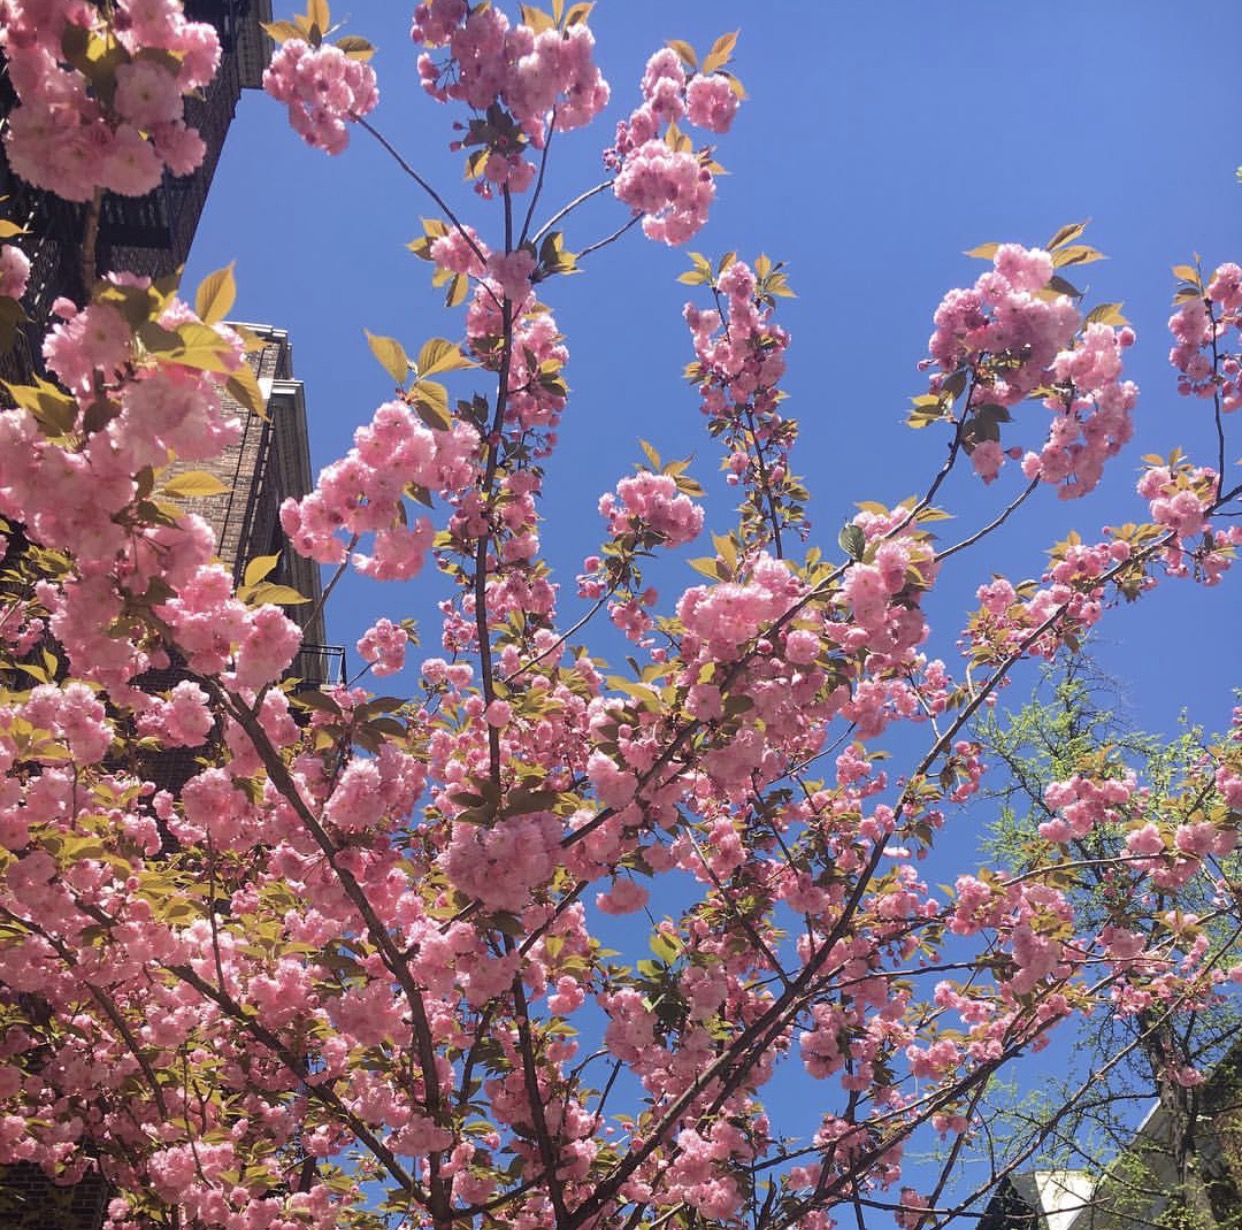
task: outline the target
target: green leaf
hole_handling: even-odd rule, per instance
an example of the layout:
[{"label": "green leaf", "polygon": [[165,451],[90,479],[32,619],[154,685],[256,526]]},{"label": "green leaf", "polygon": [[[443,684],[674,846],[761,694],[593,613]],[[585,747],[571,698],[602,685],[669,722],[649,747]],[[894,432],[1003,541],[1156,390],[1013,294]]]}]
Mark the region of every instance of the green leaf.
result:
[{"label": "green leaf", "polygon": [[230,263],[227,267],[209,274],[199,285],[195,297],[195,311],[205,325],[216,325],[226,319],[233,306],[236,296],[236,285],[233,273],[234,264]]},{"label": "green leaf", "polygon": [[402,345],[393,338],[374,335],[364,329],[371,351],[398,385],[404,385],[410,370],[410,363]]},{"label": "green leaf", "polygon": [[436,430],[450,431],[452,427],[452,420],[448,408],[447,388],[437,382],[420,380],[415,386],[413,392],[415,410],[426,424]]},{"label": "green leaf", "polygon": [[243,587],[243,590],[250,589],[245,599],[250,605],[298,605],[308,603],[312,600],[291,587],[267,582],[263,582],[252,587]]},{"label": "green leaf", "polygon": [[256,586],[272,573],[279,563],[280,553],[254,557],[248,562],[243,575],[243,583],[247,586]]},{"label": "green leaf", "polygon": [[866,539],[862,528],[853,523],[849,523],[842,528],[839,534],[838,541],[842,549],[852,559],[861,560],[865,552],[866,544]]},{"label": "green leaf", "polygon": [[469,292],[469,280],[466,274],[455,274],[451,280],[446,295],[446,306],[450,308],[460,306],[465,300]]},{"label": "green leaf", "polygon": [[243,364],[227,381],[225,387],[227,393],[235,399],[238,403],[264,421],[269,421],[266,402],[254,371],[248,364]]},{"label": "green leaf", "polygon": [[463,353],[457,344],[443,338],[431,338],[420,349],[416,363],[419,380],[433,374],[478,366]]},{"label": "green leaf", "polygon": [[206,471],[191,471],[175,475],[161,485],[164,494],[179,499],[208,497],[226,493],[231,489],[217,477]]},{"label": "green leaf", "polygon": [[172,352],[169,356],[175,363],[193,368],[230,375],[234,372],[235,358],[233,347],[210,326],[190,322],[178,326],[176,332],[182,343],[181,349]]}]

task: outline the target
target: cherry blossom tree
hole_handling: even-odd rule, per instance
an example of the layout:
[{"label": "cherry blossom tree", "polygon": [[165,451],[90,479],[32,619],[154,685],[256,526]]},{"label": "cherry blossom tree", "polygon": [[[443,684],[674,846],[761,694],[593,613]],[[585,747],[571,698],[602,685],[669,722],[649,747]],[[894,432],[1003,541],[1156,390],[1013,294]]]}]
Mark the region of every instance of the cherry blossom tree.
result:
[{"label": "cherry blossom tree", "polygon": [[[940,304],[909,422],[942,449],[918,496],[896,506],[866,503],[833,542],[812,545],[781,386],[790,339],[776,315],[790,288],[779,262],[693,256],[685,321],[698,404],[742,502],[695,566],[702,583],[661,594],[662,556],[700,540],[705,516],[689,466],[648,446],[635,474],[605,477],[599,545],[567,600],[548,575],[540,497],[567,395],[570,338],[554,317],[556,284],[606,242],[691,240],[716,195],[716,149],[743,98],[726,35],[704,54],[679,41],[656,51],[604,155],[606,179],[563,206],[544,201],[554,133],[588,125],[610,98],[595,61],[586,3],[543,11],[431,0],[413,11],[420,81],[450,111],[478,200],[452,203],[425,181],[369,118],[379,99],[366,39],[334,29],[324,0],[270,30],[279,45],[265,82],[304,141],[333,154],[361,135],[381,142],[435,209],[413,244],[464,341],[372,339],[397,388],[308,495],[281,510],[290,548],[334,570],[434,587],[443,617],[438,655],[422,659],[414,696],[375,696],[358,685],[299,694],[287,678],[299,629],[256,585],[235,589],[205,524],[179,506],[168,465],[207,460],[240,432],[221,391],[258,410],[245,333],[227,325],[232,276],[213,275],[189,303],[173,286],[94,266],[92,226],[103,190],[137,194],[193,165],[201,145],[180,119],[180,98],[203,84],[219,51],[210,28],[185,20],[174,0],[3,0],[0,40],[19,99],[6,141],[17,174],[86,208],[83,302],[59,301],[42,346],[45,376],[7,385],[0,421],[0,511],[19,545],[3,589],[0,718],[0,1164],[33,1163],[67,1184],[96,1169],[113,1187],[109,1226],[289,1230],[310,1226],[703,1227],[818,1230],[886,1210],[904,1227],[934,1226],[970,1203],[949,1185],[956,1161],[977,1142],[990,1084],[1084,1014],[1166,1017],[1215,1002],[1242,968],[1182,919],[1145,913],[1161,891],[1224,895],[1242,800],[1242,715],[1204,768],[1213,806],[1157,820],[1144,813],[1135,782],[1102,760],[1048,786],[1038,847],[937,888],[919,870],[949,816],[975,796],[987,771],[971,727],[1021,665],[1073,648],[1110,608],[1173,577],[1215,586],[1234,560],[1240,487],[1226,480],[1225,416],[1238,405],[1242,268],[1181,268],[1173,326],[1178,387],[1216,417],[1220,456],[1152,458],[1139,484],[1141,519],[1053,544],[1041,581],[981,578],[977,601],[935,657],[923,603],[946,563],[1040,500],[1086,498],[1127,440],[1138,391],[1122,368],[1135,336],[1113,303],[1089,307],[1066,276],[1098,256],[1072,224],[1038,247],[986,244],[983,272]],[[950,542],[932,533],[960,484],[1017,482],[1016,492]],[[376,678],[400,671],[412,645],[396,598],[357,645]],[[1103,873],[1126,879],[1142,925],[1097,924],[1073,890]],[[562,227],[581,201],[607,191],[617,199],[617,230],[573,252]],[[201,763],[175,797],[149,781],[153,751],[195,748]],[[19,300],[27,271],[18,234],[0,254],[0,293]],[[904,1165],[909,1144],[941,1137],[947,1161],[931,1178]],[[165,695],[142,686],[145,671],[181,662],[186,678]],[[602,648],[628,639],[632,671],[608,675]],[[882,759],[894,735],[913,753],[895,772]],[[772,1091],[791,1076],[806,1083],[802,1107]],[[1076,846],[1098,831],[1114,839],[1089,859]]]}]

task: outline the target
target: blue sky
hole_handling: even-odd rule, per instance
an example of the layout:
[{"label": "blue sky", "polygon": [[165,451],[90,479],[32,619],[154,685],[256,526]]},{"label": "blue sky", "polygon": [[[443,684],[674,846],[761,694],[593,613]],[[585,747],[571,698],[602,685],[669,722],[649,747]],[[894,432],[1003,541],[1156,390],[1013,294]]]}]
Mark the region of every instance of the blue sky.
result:
[{"label": "blue sky", "polygon": [[[1126,370],[1142,387],[1135,438],[1090,499],[1062,503],[1048,490],[1025,508],[1021,524],[951,562],[932,601],[933,651],[955,664],[955,636],[975,588],[1001,570],[1016,579],[1041,573],[1044,549],[1073,526],[1092,539],[1102,526],[1143,517],[1133,488],[1142,455],[1182,446],[1202,463],[1214,460],[1209,406],[1179,398],[1167,360],[1171,266],[1200,253],[1207,268],[1242,255],[1236,65],[1242,9],[1228,3],[1100,0],[1033,4],[793,1],[777,6],[726,0],[601,0],[590,20],[613,98],[606,119],[556,142],[548,209],[598,181],[613,122],[630,112],[647,55],[671,37],[705,48],[722,32],[741,29],[734,67],[751,95],[717,153],[726,168],[710,225],[689,247],[713,256],[729,250],[787,261],[797,298],[782,305],[780,317],[793,334],[786,408],[803,423],[794,468],[808,479],[816,540],[835,553],[836,533],[860,499],[894,502],[923,488],[942,459],[946,437],[904,427],[909,398],[927,387],[919,371],[936,305],[947,289],[970,283],[984,267],[961,253],[989,239],[1041,244],[1064,222],[1093,219],[1087,238],[1111,258],[1076,272],[1091,302],[1121,301],[1139,336]],[[367,348],[363,330],[398,337],[413,354],[427,336],[461,337],[461,316],[445,311],[423,265],[403,248],[436,209],[363,132],[337,160],[302,146],[271,99],[250,94],[240,104],[187,272],[188,284],[235,258],[239,288],[236,316],[288,328],[307,395],[316,466],[337,458],[392,385]],[[708,526],[728,529],[733,501],[681,368],[692,356],[680,313],[689,291],[675,281],[689,257],[631,234],[591,258],[584,275],[541,288],[568,339],[572,396],[549,472],[544,542],[562,588],[563,622],[577,618],[572,577],[603,533],[594,503],[640,456],[638,439],[650,439],[665,457],[696,455],[693,472],[708,488]],[[1106,668],[1123,679],[1134,722],[1172,732],[1181,709],[1213,728],[1227,723],[1241,663],[1237,574],[1213,593],[1176,581],[1106,620],[1096,649]],[[460,111],[434,105],[418,89],[405,9],[358,0],[345,27],[376,42],[381,101],[373,122],[495,244],[494,213],[461,182],[462,157],[446,149]],[[405,587],[348,580],[329,607],[329,630],[358,668],[352,642],[378,614],[421,619],[426,654],[437,653],[433,603],[444,591],[432,571]],[[965,534],[1000,510],[1022,482],[1012,465],[990,489],[963,473],[941,499],[957,515],[944,534]],[[566,224],[566,246],[577,251],[625,221],[623,208],[605,195]],[[698,575],[677,564],[660,570],[666,608]],[[1037,445],[1044,411],[1032,406],[1011,439]],[[1016,708],[1034,683],[1034,669],[1011,694]],[[1237,421],[1230,459],[1242,456]]]}]

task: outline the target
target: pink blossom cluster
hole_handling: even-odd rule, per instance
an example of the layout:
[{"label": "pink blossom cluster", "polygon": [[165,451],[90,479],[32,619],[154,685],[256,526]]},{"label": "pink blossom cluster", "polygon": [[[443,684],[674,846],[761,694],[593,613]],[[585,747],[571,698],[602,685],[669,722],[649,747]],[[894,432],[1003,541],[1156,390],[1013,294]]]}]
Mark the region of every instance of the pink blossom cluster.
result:
[{"label": "pink blossom cluster", "polygon": [[384,618],[376,622],[357,643],[357,650],[361,658],[371,665],[373,674],[377,677],[383,677],[400,672],[404,668],[406,649],[410,638],[405,628],[393,624],[391,620]]},{"label": "pink blossom cluster", "polygon": [[1092,544],[1074,543],[1059,549],[1040,587],[1028,586],[1020,593],[1007,578],[1000,577],[978,589],[979,608],[970,617],[966,641],[975,660],[994,662],[1022,649],[1031,656],[1051,659],[1066,640],[1080,638],[1099,621],[1104,607],[1107,578],[1115,567],[1129,559],[1132,550],[1125,541],[1114,539]]},{"label": "pink blossom cluster", "polygon": [[1155,523],[1172,531],[1174,539],[1166,545],[1163,555],[1165,568],[1171,576],[1186,576],[1193,564],[1195,578],[1209,586],[1217,584],[1235,560],[1237,547],[1242,546],[1242,526],[1214,523],[1211,515],[1220,497],[1219,477],[1213,467],[1197,467],[1182,461],[1174,465],[1149,465],[1137,484],[1138,493],[1149,502],[1150,514]]},{"label": "pink blossom cluster", "polygon": [[[1203,293],[1187,298],[1167,322],[1175,343],[1170,352],[1170,363],[1179,372],[1178,389],[1183,396],[1218,397],[1221,411],[1228,412],[1242,406],[1242,341],[1236,335],[1242,328],[1242,266],[1231,262],[1218,266]],[[1235,334],[1235,346],[1230,350],[1226,341],[1231,332]]]},{"label": "pink blossom cluster", "polygon": [[[173,456],[188,460],[210,457],[238,435],[239,423],[224,411],[219,394],[232,369],[243,362],[240,340],[230,330],[217,326],[219,372],[187,366],[158,353],[143,352],[121,310],[105,297],[79,309],[65,299],[54,305],[62,320],[48,334],[43,348],[48,367],[71,393],[67,405],[74,423],[66,435],[50,436],[32,412],[21,407],[0,414],[0,515],[22,520],[32,541],[73,554],[75,574],[58,584],[42,581],[38,593],[53,633],[69,651],[75,669],[86,677],[116,685],[145,668],[149,660],[124,637],[109,635],[129,596],[140,597],[156,576],[175,588],[190,578],[212,555],[215,545],[206,523],[190,515],[173,522],[139,513],[138,473],[167,466]],[[142,280],[112,280],[102,285],[102,295],[127,294],[140,304],[151,293]],[[159,314],[160,326],[171,331],[184,323],[199,323],[185,305],[173,300]],[[95,420],[101,405],[109,412]]]},{"label": "pink blossom cluster", "polygon": [[[467,309],[466,332],[471,351],[486,370],[500,371],[501,343],[506,334],[504,300],[510,303],[509,331],[513,342],[507,369],[509,376],[504,409],[505,425],[511,427],[518,425],[539,435],[534,450],[543,457],[555,442],[555,430],[566,403],[566,390],[560,374],[569,357],[553,313],[535,302],[531,285],[532,260],[529,253],[521,250],[507,255],[492,254],[483,246],[487,270],[504,276],[503,282],[496,276],[482,276]],[[460,244],[451,251],[461,258]]]},{"label": "pink blossom cluster", "polygon": [[724,74],[693,75],[689,80],[676,52],[665,47],[649,59],[642,82],[643,103],[618,127],[615,146],[605,158],[618,171],[614,187],[615,196],[643,216],[643,228],[648,237],[673,245],[687,241],[703,226],[715,194],[715,182],[709,156],[689,150],[689,143],[665,139],[660,133],[682,120],[716,133],[728,132],[740,98]]},{"label": "pink blossom cluster", "polygon": [[430,521],[422,516],[410,528],[404,509],[405,488],[412,485],[430,493],[459,491],[471,483],[479,437],[473,428],[459,422],[449,431],[427,429],[406,403],[394,400],[379,407],[370,425],[356,430],[355,445],[345,457],[322,470],[315,491],[300,500],[288,499],[281,508],[281,522],[295,550],[322,563],[343,563],[362,534],[375,533],[372,555],[353,554],[353,564],[362,572],[377,579],[408,579],[421,568],[433,534]]},{"label": "pink blossom cluster", "polygon": [[683,243],[694,236],[704,225],[715,194],[714,177],[692,152],[672,149],[662,140],[652,139],[641,144],[626,157],[614,183],[614,192],[618,200],[643,216],[643,230],[648,237],[672,245]]},{"label": "pink blossom cluster", "polygon": [[[1061,498],[1081,497],[1097,485],[1105,461],[1116,454],[1132,435],[1130,415],[1137,398],[1137,387],[1121,378],[1120,352],[1134,341],[1133,330],[1092,322],[1078,335],[1082,319],[1070,296],[1047,291],[1054,272],[1053,258],[1043,250],[1002,243],[993,255],[993,268],[979,277],[972,288],[950,290],[935,313],[928,363],[940,369],[931,380],[931,393],[939,394],[954,373],[967,373],[970,389],[964,414],[981,422],[995,408],[1006,411],[1044,387],[1053,389],[1042,401],[1054,416],[1043,448],[1023,455],[1025,475],[1058,486]],[[994,480],[1007,455],[996,438],[982,436],[967,440],[976,471],[987,482]]]},{"label": "pink blossom cluster", "polygon": [[796,424],[778,411],[782,394],[778,385],[785,372],[789,334],[773,320],[772,301],[760,299],[757,275],[747,263],[734,260],[720,273],[715,286],[722,310],[703,311],[688,303],[683,314],[692,334],[697,367],[693,372],[701,395],[701,408],[729,454],[726,463],[729,485],[741,486],[748,494],[748,506],[744,506],[749,540],[760,544],[778,531],[776,527],[764,525],[765,515],[802,534],[807,528],[805,517],[795,510],[789,456],[797,435]]},{"label": "pink blossom cluster", "polygon": [[1144,472],[1137,485],[1138,494],[1149,501],[1151,515],[1154,521],[1174,531],[1178,538],[1184,540],[1203,534],[1216,495],[1217,475],[1211,468],[1182,466],[1174,470],[1167,466],[1151,466]]},{"label": "pink blossom cluster", "polygon": [[512,26],[507,16],[495,6],[469,6],[456,0],[431,0],[416,7],[411,33],[413,41],[432,50],[447,49],[447,57],[437,58],[428,51],[419,56],[418,69],[425,90],[438,101],[462,101],[482,117],[495,107],[503,108],[509,123],[496,125],[490,119],[476,123],[466,144],[480,144],[488,151],[478,189],[485,197],[496,184],[515,192],[525,191],[534,179],[535,165],[523,156],[524,147],[543,148],[552,129],[566,131],[586,125],[607,105],[610,90],[593,59],[595,41],[585,21],[537,31],[523,22]]},{"label": "pink blossom cluster", "polygon": [[176,596],[157,607],[157,614],[167,623],[192,669],[203,675],[218,675],[232,668],[232,681],[237,687],[255,691],[277,680],[289,667],[302,641],[298,627],[274,605],[248,609],[234,597],[231,577],[221,566],[211,565],[197,569],[178,589]]},{"label": "pink blossom cluster", "polygon": [[25,295],[31,267],[29,259],[21,249],[12,244],[0,245],[0,296],[19,300]]},{"label": "pink blossom cluster", "polygon": [[300,38],[286,41],[278,48],[263,76],[263,87],[270,96],[287,105],[291,125],[309,145],[337,155],[346,148],[349,139],[348,124],[368,114],[379,103],[375,72],[368,63],[350,57],[338,47],[325,42],[314,48]]},{"label": "pink blossom cluster", "polygon": [[155,697],[140,716],[138,726],[141,734],[158,738],[165,747],[199,747],[205,742],[214,725],[214,718],[210,710],[208,696],[198,684],[189,679],[176,684],[167,697]]},{"label": "pink blossom cluster", "polygon": [[1098,780],[1077,774],[1067,780],[1049,783],[1044,792],[1044,801],[1055,813],[1054,818],[1039,825],[1039,834],[1047,840],[1060,843],[1084,839],[1099,825],[1111,822],[1115,823],[1125,819],[1125,806],[1133,796],[1137,784],[1133,771],[1127,771],[1123,776]]},{"label": "pink blossom cluster", "polygon": [[614,493],[606,493],[599,501],[599,511],[608,521],[608,531],[611,536],[635,535],[641,538],[650,535],[664,545],[675,547],[692,541],[702,531],[704,511],[685,494],[678,493],[676,481],[671,475],[643,471],[634,476],[620,480]]},{"label": "pink blossom cluster", "polygon": [[[134,197],[152,191],[167,168],[175,175],[187,175],[200,164],[205,147],[197,132],[186,127],[182,117],[182,95],[206,86],[214,76],[221,54],[216,30],[209,23],[185,21],[179,4],[123,0],[105,8],[68,0],[8,0],[4,21],[0,23],[0,47],[8,61],[9,77],[21,103],[10,115],[5,139],[9,165],[24,180],[72,201],[88,201],[99,188]],[[114,46],[110,61],[99,55],[97,73],[113,72],[111,80],[88,78],[65,61],[64,40],[78,31],[83,43]]]},{"label": "pink blossom cluster", "polygon": [[1054,415],[1047,439],[1039,453],[1027,452],[1022,461],[1023,474],[1057,486],[1060,498],[1073,498],[1086,494],[1098,484],[1106,459],[1115,456],[1133,435],[1131,416],[1139,392],[1133,382],[1121,380],[1121,350],[1133,343],[1133,330],[1094,323],[1086,326],[1073,348],[1059,352],[1050,368],[1055,384],[1067,391],[1045,399],[1044,404]]}]

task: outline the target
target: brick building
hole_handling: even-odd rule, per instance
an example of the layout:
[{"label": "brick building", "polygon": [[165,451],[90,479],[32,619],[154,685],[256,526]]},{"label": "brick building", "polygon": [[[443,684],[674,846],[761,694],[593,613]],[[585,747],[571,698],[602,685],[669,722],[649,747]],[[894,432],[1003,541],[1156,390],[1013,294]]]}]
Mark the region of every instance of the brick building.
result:
[{"label": "brick building", "polygon": [[[266,421],[235,405],[244,426],[241,440],[209,467],[197,462],[193,469],[210,468],[228,489],[225,493],[188,502],[216,531],[221,557],[240,579],[249,558],[279,554],[279,564],[268,580],[293,587],[313,601],[285,609],[305,630],[304,646],[290,673],[311,687],[341,678],[343,650],[325,645],[319,566],[283,549],[277,509],[285,497],[305,494],[313,486],[303,385],[293,375],[292,351],[286,332],[267,326],[246,326],[263,343],[249,355],[266,402]],[[258,88],[272,46],[260,24],[271,20],[271,0],[183,0],[186,16],[215,24],[222,40],[222,62],[214,82],[201,98],[186,99],[186,121],[200,132],[208,149],[202,166],[191,177],[170,176],[150,195],[135,199],[106,194],[101,204],[96,265],[102,271],[117,268],[161,278],[183,267],[242,88]],[[56,297],[84,298],[81,255],[86,210],[22,183],[9,169],[0,145],[0,211],[29,230],[19,241],[32,263],[30,283],[23,305],[29,322],[17,345],[0,358],[0,378],[23,383],[42,366],[39,345]],[[97,1174],[69,1187],[56,1187],[37,1167],[22,1165],[0,1170],[0,1226],[14,1230],[97,1230],[104,1221],[109,1191]],[[158,781],[174,786],[193,770],[193,756],[171,751],[153,772]],[[0,55],[0,131],[16,100]],[[183,676],[175,667],[147,675],[145,685],[155,692],[172,686]],[[21,550],[23,538],[18,527],[11,528],[9,551]],[[10,993],[0,985],[0,1006]]]},{"label": "brick building", "polygon": [[[258,88],[273,47],[261,24],[271,21],[271,0],[184,0],[187,18],[213,23],[220,35],[222,57],[217,76],[202,97],[185,99],[186,122],[199,130],[207,149],[202,165],[190,176],[176,177],[166,171],[161,186],[143,198],[126,198],[107,192],[101,201],[96,264],[100,271],[116,268],[157,277],[173,273],[185,262],[242,88]],[[23,302],[30,324],[25,347],[19,345],[5,366],[8,379],[20,378],[38,364],[37,342],[44,332],[54,300],[62,294],[80,302],[83,297],[81,250],[86,208],[25,184],[10,171],[0,143],[0,195],[5,216],[29,229],[19,242],[32,264],[29,288]],[[4,59],[0,55],[0,131],[16,101]]]}]

